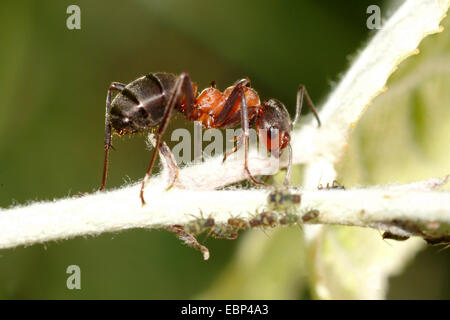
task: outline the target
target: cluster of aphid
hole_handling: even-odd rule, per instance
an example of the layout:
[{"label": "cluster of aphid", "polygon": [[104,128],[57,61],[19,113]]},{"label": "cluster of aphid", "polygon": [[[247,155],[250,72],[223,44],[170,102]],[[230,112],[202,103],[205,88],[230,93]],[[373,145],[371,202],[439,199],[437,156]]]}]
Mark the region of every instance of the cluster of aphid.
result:
[{"label": "cluster of aphid", "polygon": [[295,207],[301,202],[301,194],[293,193],[286,189],[272,191],[269,195],[267,201],[267,210],[257,213],[248,221],[242,218],[236,217],[230,217],[226,223],[217,223],[213,217],[204,217],[202,213],[200,217],[189,222],[183,227],[186,232],[195,236],[205,233],[213,238],[226,239],[232,240],[237,238],[239,231],[251,228],[272,228],[278,225],[293,225],[302,222],[307,222],[317,217],[319,213],[317,210],[312,210],[302,215],[295,213]]},{"label": "cluster of aphid", "polygon": [[301,193],[292,193],[288,188],[283,189],[277,189],[269,193],[267,200],[267,209],[258,213],[248,220],[237,217],[230,217],[226,223],[217,223],[212,216],[204,217],[202,212],[200,217],[189,222],[183,226],[179,225],[170,226],[166,229],[172,232],[187,245],[193,247],[202,252],[205,260],[209,258],[209,253],[208,249],[199,243],[195,237],[203,233],[214,238],[233,240],[237,238],[239,231],[251,228],[272,228],[278,225],[293,225],[307,222],[318,217],[320,211],[316,210],[310,210],[302,215],[298,214],[295,209],[301,202]]},{"label": "cluster of aphid", "polygon": [[214,238],[227,239],[232,240],[237,238],[239,230],[248,229],[248,224],[245,220],[237,218],[230,218],[227,224],[216,224],[214,218],[211,217],[205,218],[203,216],[187,223],[184,227],[185,231],[192,234],[196,236],[203,233],[207,232],[208,235]]}]

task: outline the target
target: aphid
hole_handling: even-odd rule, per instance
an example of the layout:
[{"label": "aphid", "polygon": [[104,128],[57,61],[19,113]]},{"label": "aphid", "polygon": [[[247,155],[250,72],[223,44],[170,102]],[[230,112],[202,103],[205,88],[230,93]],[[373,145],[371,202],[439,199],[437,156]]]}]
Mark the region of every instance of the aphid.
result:
[{"label": "aphid", "polygon": [[[105,153],[102,183],[100,190],[104,189],[106,183],[109,152],[112,133],[123,135],[146,131],[157,127],[155,147],[145,176],[142,182],[140,192],[141,203],[145,205],[144,194],[144,187],[150,177],[159,149],[164,148],[163,155],[170,168],[177,168],[169,149],[162,139],[163,134],[175,110],[181,112],[188,121],[200,121],[205,128],[231,128],[240,125],[243,130],[236,147],[224,155],[224,162],[226,157],[236,151],[243,143],[245,154],[244,168],[250,180],[255,184],[266,185],[254,178],[248,168],[248,158],[249,126],[255,126],[258,130],[260,139],[274,156],[280,157],[286,147],[289,152],[289,162],[285,182],[285,186],[289,184],[292,162],[292,150],[290,144],[290,134],[300,115],[304,98],[315,116],[320,127],[320,121],[315,108],[304,86],[300,84],[297,94],[297,102],[295,119],[291,121],[288,111],[282,103],[274,98],[261,103],[258,93],[250,87],[250,82],[248,78],[244,78],[238,81],[232,86],[221,92],[213,86],[207,88],[197,95],[197,85],[192,83],[188,73],[184,72],[178,76],[167,73],[152,73],[139,78],[128,84],[113,82],[110,86],[107,93],[105,119]],[[174,173],[171,178],[170,186],[174,184],[177,177]],[[120,92],[112,99],[112,91]]]},{"label": "aphid", "polygon": [[214,227],[215,223],[215,222],[214,218],[210,217],[206,218],[203,217],[203,214],[201,214],[201,218],[196,218],[196,219],[189,222],[185,225],[184,229],[188,232],[195,235],[198,235],[209,230]]},{"label": "aphid", "polygon": [[281,211],[282,210],[286,210],[290,209],[296,205],[300,204],[301,200],[301,194],[292,193],[289,189],[278,189],[269,193],[267,200],[267,205],[269,209]]},{"label": "aphid", "polygon": [[390,239],[400,241],[404,241],[410,238],[409,237],[409,236],[400,235],[391,233],[392,232],[386,231],[382,234],[382,239]]},{"label": "aphid", "polygon": [[304,223],[309,221],[318,217],[320,212],[317,210],[311,210],[307,212],[302,216],[302,220]]},{"label": "aphid", "polygon": [[239,218],[229,218],[227,222],[229,223],[227,224],[236,230],[244,230],[249,228],[249,224],[246,220]]},{"label": "aphid", "polygon": [[271,212],[262,212],[255,217],[249,221],[250,226],[253,227],[275,227],[277,223],[278,219],[278,217],[275,213]]},{"label": "aphid", "polygon": [[201,219],[195,220],[190,222],[185,225],[185,229],[186,231],[195,235],[198,235],[202,233],[211,229],[215,224],[215,222],[213,218],[209,218],[205,219]]},{"label": "aphid", "polygon": [[279,219],[279,223],[282,225],[289,225],[294,224],[298,222],[300,218],[299,217],[297,214],[290,213],[286,213]]},{"label": "aphid", "polygon": [[328,182],[325,187],[325,188],[320,183],[318,186],[318,190],[328,189],[326,190],[335,189],[345,190],[345,188],[344,186],[339,184],[336,180],[333,180],[332,184],[330,185]]},{"label": "aphid", "polygon": [[223,225],[216,225],[210,230],[209,235],[210,235],[214,238],[221,239],[225,239],[232,240],[236,239],[238,235],[236,230],[232,227],[225,224],[221,224]]}]

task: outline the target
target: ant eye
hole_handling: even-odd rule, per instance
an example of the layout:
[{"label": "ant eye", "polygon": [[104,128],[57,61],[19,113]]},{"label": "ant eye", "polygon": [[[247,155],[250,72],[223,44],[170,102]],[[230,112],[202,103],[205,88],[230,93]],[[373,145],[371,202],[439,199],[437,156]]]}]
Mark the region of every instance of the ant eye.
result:
[{"label": "ant eye", "polygon": [[279,128],[275,126],[271,126],[268,131],[267,135],[269,139],[272,139],[278,136],[279,132]]}]

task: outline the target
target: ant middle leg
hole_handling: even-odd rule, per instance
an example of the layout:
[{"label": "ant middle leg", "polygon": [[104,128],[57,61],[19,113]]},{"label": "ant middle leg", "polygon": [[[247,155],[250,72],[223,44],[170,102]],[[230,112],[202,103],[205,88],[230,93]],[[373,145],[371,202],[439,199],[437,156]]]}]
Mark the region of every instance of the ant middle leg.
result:
[{"label": "ant middle leg", "polygon": [[185,101],[185,111],[187,115],[192,115],[194,108],[194,91],[192,87],[192,83],[189,75],[184,71],[178,78],[175,84],[174,89],[170,97],[156,135],[156,139],[155,146],[146,174],[142,182],[140,192],[140,196],[142,204],[143,205],[147,204],[144,199],[144,191],[145,185],[151,175],[151,172],[161,145],[161,139],[164,132],[167,127],[170,118],[173,110],[178,103],[182,103],[181,102],[184,95]]},{"label": "ant middle leg", "polygon": [[109,150],[111,147],[111,126],[110,121],[109,112],[111,108],[112,96],[112,91],[122,91],[126,85],[122,83],[118,82],[112,82],[108,90],[107,95],[106,101],[105,124],[105,136],[104,147],[105,151],[104,164],[102,182],[101,186],[99,190],[103,190],[105,187],[107,176]]},{"label": "ant middle leg", "polygon": [[236,141],[236,146],[235,146],[230,150],[225,153],[223,158],[222,163],[224,163],[228,157],[234,153],[239,149],[242,144],[242,142],[243,134],[238,135],[240,136],[234,138],[235,143]]},{"label": "ant middle leg", "polygon": [[260,181],[253,177],[248,167],[248,159],[249,137],[249,128],[248,109],[245,96],[245,91],[242,86],[240,86],[241,102],[241,124],[243,131],[244,158],[244,168],[247,174],[250,179],[254,184],[259,185],[268,186],[264,182]]},{"label": "ant middle leg", "polygon": [[[225,104],[217,118],[216,122],[217,126],[221,126],[225,124],[226,121],[232,110],[239,98],[241,98],[241,108],[240,112],[241,116],[241,125],[243,132],[239,138],[244,146],[244,168],[249,178],[254,184],[258,185],[262,185],[266,186],[265,182],[258,181],[251,173],[248,167],[248,155],[249,133],[249,127],[248,108],[246,101],[244,88],[250,84],[250,80],[248,78],[244,78],[238,81],[237,80],[235,87],[230,94],[225,103]],[[234,153],[240,147],[239,140],[238,145],[229,152],[225,153],[223,162],[229,154]]]}]

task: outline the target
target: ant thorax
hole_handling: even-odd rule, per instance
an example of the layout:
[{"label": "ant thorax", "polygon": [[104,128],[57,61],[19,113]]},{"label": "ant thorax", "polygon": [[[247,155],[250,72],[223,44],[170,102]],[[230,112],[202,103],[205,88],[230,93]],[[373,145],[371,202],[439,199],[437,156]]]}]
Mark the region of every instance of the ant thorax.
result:
[{"label": "ant thorax", "polygon": [[[225,122],[226,123],[219,126],[216,124],[216,120],[220,113],[224,107],[226,102],[235,86],[230,86],[223,93],[219,90],[213,87],[205,88],[198,96],[195,102],[196,106],[195,115],[195,120],[201,122],[205,128],[231,128],[240,124],[241,120],[240,114],[241,104],[241,98],[237,100]],[[244,92],[248,108],[249,121],[259,113],[261,108],[261,104],[259,96],[253,88],[245,87]]]}]

